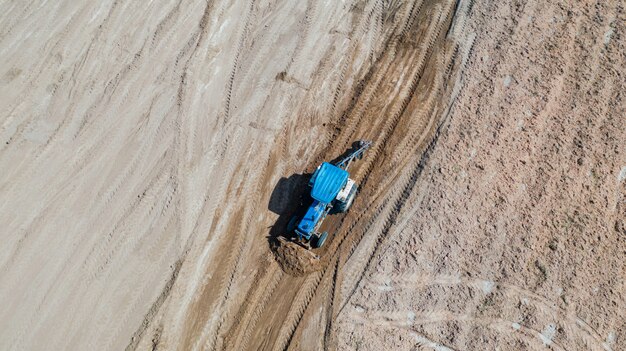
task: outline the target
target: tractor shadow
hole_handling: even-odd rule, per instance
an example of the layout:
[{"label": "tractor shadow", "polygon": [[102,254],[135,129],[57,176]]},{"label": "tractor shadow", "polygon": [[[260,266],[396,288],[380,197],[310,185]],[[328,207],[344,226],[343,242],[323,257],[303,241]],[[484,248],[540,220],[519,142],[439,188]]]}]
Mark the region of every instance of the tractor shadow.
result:
[{"label": "tractor shadow", "polygon": [[275,223],[270,228],[269,234],[267,238],[271,248],[279,244],[278,237],[283,237],[288,239],[292,239],[294,233],[287,233],[287,227],[288,223],[293,216],[298,215],[302,216],[312,200],[308,194],[309,189],[307,184],[312,174],[293,174],[287,178],[283,177],[278,181],[271,194],[268,205],[268,209],[275,214],[279,216]]},{"label": "tractor shadow", "polygon": [[360,146],[359,141],[356,141],[352,143],[350,148],[346,149],[346,151],[339,156],[332,160],[327,162],[332,164],[336,164],[343,159],[352,153],[358,150]]},{"label": "tractor shadow", "polygon": [[312,174],[293,174],[287,178],[281,178],[277,183],[272,192],[268,205],[268,209],[279,216],[276,221],[270,228],[267,238],[270,249],[274,255],[274,259],[284,272],[293,276],[303,276],[317,270],[321,269],[321,262],[318,255],[298,244],[294,239],[295,233],[287,231],[289,221],[295,216],[302,217],[312,201],[309,192],[308,182]]}]

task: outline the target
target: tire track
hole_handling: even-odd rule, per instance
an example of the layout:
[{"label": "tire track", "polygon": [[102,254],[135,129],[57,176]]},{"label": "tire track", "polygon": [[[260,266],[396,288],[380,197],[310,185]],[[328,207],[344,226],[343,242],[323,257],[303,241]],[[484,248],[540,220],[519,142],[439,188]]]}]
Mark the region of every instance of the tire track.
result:
[{"label": "tire track", "polygon": [[[365,176],[371,172],[371,166],[367,172],[363,175],[359,175],[363,166],[362,166],[357,170],[355,179],[361,183],[362,187],[364,187],[367,180]],[[373,160],[377,160],[380,153],[383,149],[379,146],[376,152],[372,156],[371,151],[368,155],[368,159]],[[391,123],[388,123],[387,126],[388,129],[393,129],[398,122],[398,118],[394,118],[396,119],[392,119]],[[367,212],[366,210],[359,210],[360,216]],[[360,221],[358,220],[353,220],[354,225]],[[376,144],[381,141],[375,139]],[[345,139],[355,138],[351,136]],[[378,88],[378,81],[375,86]],[[370,165],[373,164],[373,161],[370,161]],[[389,64],[385,66],[389,67]],[[385,76],[382,73],[381,76]],[[352,230],[347,230],[350,231]]]},{"label": "tire track", "polygon": [[[221,291],[223,292],[223,296],[218,304],[224,309],[220,316],[215,332],[210,332],[206,338],[210,343],[205,345],[204,348],[219,349],[220,346],[218,337],[221,333],[222,328],[229,317],[231,312],[229,307],[228,300],[236,279],[236,273],[241,267],[241,263],[245,258],[243,254],[245,248],[251,244],[251,241],[245,239],[246,234],[254,217],[254,211],[257,207],[257,205],[260,200],[261,194],[254,185],[261,179],[266,179],[265,174],[268,170],[267,166],[268,162],[266,160],[264,170],[258,174],[261,176],[249,181],[254,190],[244,191],[252,196],[246,196],[244,202],[250,206],[243,206],[244,212],[241,221],[237,222],[235,230],[227,232],[234,232],[238,234],[234,237],[233,253],[229,259],[227,267],[233,267],[227,273],[226,278],[222,283]],[[202,335],[199,340],[206,339]]]},{"label": "tire track", "polygon": [[335,345],[335,336],[333,332],[334,314],[335,306],[334,302],[338,292],[337,290],[338,286],[337,283],[338,279],[340,258],[338,256],[333,265],[332,276],[330,283],[322,293],[322,296],[326,296],[327,301],[326,306],[325,325],[322,345],[324,350],[330,349],[331,345]]},{"label": "tire track", "polygon": [[[379,108],[381,112],[374,112],[370,106],[377,100],[373,98],[374,92],[385,91],[380,85],[384,82],[386,77],[394,77],[393,71],[389,72],[392,64],[397,63],[393,68],[401,69],[406,66],[410,67],[413,65],[402,65],[395,62],[398,52],[404,53],[403,49],[400,45],[400,39],[405,36],[394,36],[388,45],[388,49],[383,57],[383,63],[376,63],[383,67],[376,67],[378,74],[374,79],[374,83],[368,85],[360,95],[355,107],[348,112],[358,117],[347,118],[343,123],[348,125],[341,130],[341,134],[337,138],[341,139],[336,143],[340,147],[334,152],[338,153],[347,148],[352,139],[354,139],[358,127],[361,123],[363,116],[370,114],[374,115],[379,114],[384,114],[384,107],[379,107],[375,105],[374,109]],[[366,164],[371,165],[378,156],[379,152],[383,149],[385,138],[378,138],[375,142],[373,148],[369,152]],[[382,130],[387,132],[386,135],[396,127],[400,112],[394,112],[392,116],[390,123],[383,124]],[[403,33],[408,33],[408,28],[416,23],[418,14],[414,13],[409,15],[408,22],[402,28]],[[372,167],[365,167],[365,172],[362,165],[357,172],[357,176],[355,178],[360,180],[363,176],[358,176],[364,172],[368,175]],[[429,52],[434,42],[434,38],[429,39],[429,48],[424,52]],[[369,133],[374,133],[375,127],[369,126]],[[415,84],[409,88],[410,96],[414,90]],[[396,111],[402,111],[407,105],[402,106]],[[417,9],[421,9],[421,2]],[[406,104],[409,100],[405,98]]]},{"label": "tire track", "polygon": [[284,71],[288,76],[290,70],[293,65],[299,62],[301,54],[302,49],[306,41],[304,38],[308,37],[310,35],[311,19],[312,17],[316,16],[317,4],[314,0],[313,2],[307,2],[307,7],[304,13],[304,18],[302,26],[302,29],[299,30],[300,36],[303,39],[299,40],[294,49],[293,54],[289,62],[286,66]]},{"label": "tire track", "polygon": [[[81,149],[72,161],[71,169],[76,169],[75,172],[77,175],[89,165],[85,160],[91,158],[93,154],[103,146],[111,141],[106,135],[94,143],[93,146]],[[50,148],[52,138],[61,130],[64,124],[62,124],[57,127],[54,135],[48,140],[41,153],[38,154],[34,162],[30,164],[30,168],[38,167],[41,163],[40,161],[45,159],[44,156]],[[122,71],[117,74],[115,79],[110,82],[119,82],[122,73],[127,71],[128,67],[134,66],[138,65],[137,60],[141,57],[141,53],[145,45],[144,45],[139,52],[133,58],[133,62]],[[120,134],[115,132],[122,128],[116,123],[114,123],[114,128],[107,130],[107,135]],[[133,167],[136,167],[139,158],[135,158],[132,168],[126,168],[126,173],[121,177],[127,177],[132,171]],[[118,183],[117,188],[113,186],[110,194],[111,197],[106,200],[107,204],[111,200],[113,196],[122,183]],[[111,17],[114,5],[110,11],[105,22]],[[142,149],[139,151],[145,151],[146,144],[142,144]],[[92,110],[94,106],[93,103],[90,109]],[[23,241],[26,237],[20,240]],[[107,205],[106,204],[99,204],[101,205]],[[110,87],[110,84],[106,85]],[[22,245],[18,245],[19,248]],[[104,95],[108,95],[103,93]]]},{"label": "tire track", "polygon": [[281,326],[278,337],[274,342],[273,350],[278,351],[283,351],[287,349],[295,331],[303,316],[321,281],[327,270],[325,269],[320,272],[315,272],[308,276],[305,281],[299,289],[284,322]]},{"label": "tire track", "polygon": [[[302,317],[313,295],[317,291],[317,287],[311,287],[311,285],[316,286],[322,278],[317,278],[313,283],[309,282],[308,293],[302,294],[302,289],[299,293],[296,303],[292,305],[292,309],[287,319],[286,327],[282,329],[276,345],[276,349],[284,349],[290,342],[294,332]],[[408,98],[405,98],[399,110],[391,121],[383,125],[383,135],[389,135],[393,130],[397,124],[404,108],[405,109],[412,95],[412,91]],[[345,247],[343,240],[345,239],[345,235],[338,235],[336,234],[331,246],[324,254],[325,257],[334,256],[334,252],[341,247]],[[367,155],[376,161],[384,148],[381,146],[374,156]],[[403,192],[405,198],[411,193],[405,190]],[[323,277],[326,273],[328,268],[324,268],[322,275]],[[413,176],[412,179],[414,184],[417,176]],[[440,30],[444,25],[438,25]],[[372,223],[376,217],[376,216],[372,217]],[[296,322],[288,322],[294,320]],[[387,144],[383,142],[382,145]],[[359,238],[355,241],[358,242]]]},{"label": "tire track", "polygon": [[[557,304],[530,290],[510,283],[495,281],[491,289],[499,291],[509,299],[505,301],[515,306],[521,299],[530,299],[541,313],[555,318],[555,322],[570,330],[572,335],[578,336],[599,349],[609,350],[601,336],[582,319],[562,308]],[[486,280],[453,275],[438,275],[434,276],[417,273],[413,274],[396,274],[372,277],[368,283],[377,285],[379,281],[391,280],[395,289],[408,289],[413,290],[424,287],[435,285],[446,286],[464,285],[478,291],[483,289]],[[441,313],[432,312],[423,314],[424,318],[414,323],[425,323],[455,320],[441,317]],[[483,318],[469,315],[468,318],[477,319]],[[389,314],[394,311],[381,311]],[[504,309],[491,307],[496,310]]]},{"label": "tire track", "polygon": [[251,22],[251,18],[255,16],[257,12],[253,11],[256,0],[250,0],[247,12],[245,16],[245,22],[236,52],[232,70],[231,71],[229,80],[226,89],[224,111],[224,118],[222,122],[222,127],[224,127],[228,122],[230,118],[230,107],[233,90],[234,81],[237,70],[239,65],[239,61],[243,48],[248,36],[249,28]]},{"label": "tire track", "polygon": [[[77,269],[83,271],[85,276],[89,271],[88,277],[80,280],[80,286],[85,287],[95,280],[99,279],[111,262],[114,255],[120,254],[119,251],[124,252],[128,252],[134,248],[124,249],[128,239],[125,237],[114,238],[113,233],[119,232],[118,228],[125,227],[134,228],[137,220],[135,215],[142,213],[149,216],[154,206],[140,199],[135,201],[133,206],[128,206],[118,222],[116,222],[112,231],[106,237],[105,242],[93,247],[91,252],[86,256],[82,267]],[[161,193],[166,190],[167,184],[167,174],[163,174],[153,178],[147,186],[145,190],[155,194]],[[75,249],[63,265],[56,275],[54,281],[58,280],[62,277],[62,272],[68,272],[68,267],[72,266],[73,256],[77,254],[77,249]],[[55,286],[52,285],[47,288],[40,301],[37,305],[36,310],[41,310],[45,302]],[[23,338],[27,331],[32,329],[33,324],[37,318],[35,314],[29,323],[19,332],[16,340]],[[163,158],[160,162],[155,165],[154,170],[162,168],[167,159]],[[89,269],[86,269],[87,259],[93,267]],[[104,252],[105,248],[109,248],[109,252]],[[141,239],[139,236],[135,242]]]},{"label": "tire track", "polygon": [[[473,324],[483,325],[500,329],[507,329],[524,335],[526,341],[542,342],[543,347],[549,347],[556,350],[568,350],[563,345],[551,339],[549,339],[540,331],[525,325],[500,318],[480,317],[469,315],[465,315],[453,314],[447,311],[435,311],[428,314],[424,315],[425,319],[416,319],[411,324],[407,325],[405,312],[399,315],[384,313],[373,313],[366,318],[359,316],[352,316],[358,323],[395,330],[399,329],[408,331],[410,333],[417,333],[410,325],[418,324],[420,325],[453,322],[469,322]],[[445,349],[451,349],[447,345]],[[418,343],[423,343],[418,340]]]},{"label": "tire track", "polygon": [[[235,76],[238,68],[240,55],[247,38],[251,19],[255,14],[253,10],[256,1],[252,0],[247,7],[248,9],[236,52],[232,70],[227,85],[224,106],[224,117],[222,121],[222,130],[225,130],[221,143],[217,148],[217,152],[219,163],[225,162],[226,153],[229,148],[229,142],[232,138],[232,133],[233,129],[228,122],[230,114],[230,106],[232,95]],[[246,243],[242,237],[241,228],[246,228],[239,225],[235,231],[239,234],[234,237],[236,241],[232,252],[228,260],[232,268],[226,273],[225,278],[222,282],[220,291],[222,295],[217,305],[224,308],[226,299],[228,297],[234,281],[234,276],[238,268],[241,261],[243,249]],[[216,331],[211,331],[211,324],[206,324],[200,336],[194,345],[193,349],[197,349],[201,341],[205,339],[210,342],[213,348],[217,347],[218,337],[219,332],[226,317],[221,315],[216,327]],[[200,45],[205,34],[205,29],[208,23],[210,10],[211,6],[208,4],[199,26],[200,30],[196,48]],[[251,219],[250,207],[244,207],[244,217],[247,225]],[[231,178],[224,176],[219,187],[221,194],[226,185],[226,181]],[[228,166],[230,171],[225,174],[231,174],[235,166],[233,163]],[[185,75],[183,75],[182,80],[181,89],[184,87]],[[186,72],[189,61],[186,62],[184,72]],[[179,102],[183,99],[179,92]],[[213,211],[218,207],[216,203]],[[254,196],[255,200],[257,201],[258,196]],[[237,145],[236,152],[240,149]],[[247,194],[254,193],[253,192],[246,192]]]},{"label": "tire track", "polygon": [[[378,146],[372,155],[368,155],[368,164],[361,166],[359,175],[364,179],[364,187],[375,162],[379,162],[395,129],[414,94],[429,56],[443,26],[442,19],[447,17],[439,10],[439,15],[425,35],[428,37],[426,54],[419,52],[423,45],[412,47],[403,46],[400,35],[393,37],[381,61],[377,62],[363,90],[351,110],[340,118],[340,122],[346,122],[347,126],[336,135],[339,139],[329,146],[318,158],[338,153],[332,148],[344,148],[359,130],[359,123],[365,115],[371,116],[378,115],[371,112],[373,106],[382,113],[391,114],[392,118],[381,119],[377,118],[374,126],[368,125],[370,131],[378,130],[381,137],[377,140]],[[268,340],[264,347],[272,345],[274,349],[283,350],[288,347],[313,297],[317,295],[329,297],[330,308],[327,320],[328,324],[325,332],[331,344],[331,326],[333,315],[334,294],[339,261],[332,259],[337,251],[345,248],[346,233],[359,224],[362,214],[357,219],[344,223],[345,217],[339,220],[338,226],[349,230],[339,230],[324,253],[322,270],[307,277],[302,285],[294,291],[296,294],[274,342]],[[266,288],[248,292],[244,304],[235,315],[233,329],[229,330],[223,345],[244,349],[249,347],[248,340],[265,309],[256,307],[259,301],[267,302],[278,297],[272,295],[278,283],[287,284],[293,277],[284,275],[274,264],[269,267],[262,267],[254,278],[254,282],[269,282]],[[423,7],[421,2],[407,8],[407,21],[416,21],[418,12]],[[286,138],[280,137],[277,147],[283,155],[288,154]],[[388,77],[403,77],[409,84],[389,84]],[[406,23],[395,28],[407,35],[412,24]],[[369,12],[364,23],[370,23],[376,10],[377,3]],[[407,63],[414,61],[418,55],[423,55],[418,67]],[[385,95],[385,91],[391,92],[391,98],[378,98]],[[379,200],[385,205],[390,204],[387,197]],[[218,330],[212,337],[216,338],[223,333]],[[371,222],[377,220],[377,214],[372,217]],[[382,205],[377,212],[380,214],[384,207]],[[335,136],[331,129],[330,140]],[[347,70],[347,62],[342,72]],[[335,107],[339,93],[335,97]],[[405,67],[410,67],[407,74]],[[391,108],[391,113],[385,112]],[[224,319],[223,314],[221,318],[223,324]],[[367,228],[361,232],[365,234]]]},{"label": "tire track", "polygon": [[[357,244],[361,242],[362,237],[369,228],[368,224],[363,231],[361,236],[354,240],[353,245],[349,247],[348,253],[346,256],[349,258],[355,250]],[[367,257],[371,258],[375,256],[375,253],[378,249],[378,247],[381,243],[381,237],[377,237],[373,252],[372,250],[370,254],[365,254],[363,258]],[[453,62],[456,56],[456,50],[454,50],[449,60],[445,74],[447,76],[450,72]],[[381,212],[385,205],[382,205],[376,212],[376,216],[371,219],[370,224],[376,221]],[[399,208],[394,211],[386,211],[390,212],[387,216],[388,220],[384,223],[394,222],[396,220],[390,220],[390,216],[395,213],[399,212]],[[437,89],[436,93],[429,95],[432,97],[436,96],[439,97],[440,95],[439,80],[436,80]],[[402,199],[406,200],[411,193],[406,188],[402,193]],[[432,111],[432,106],[428,106],[428,103],[426,112],[433,115],[435,111]],[[353,271],[358,271],[359,267],[356,267],[357,265],[351,263],[350,267],[351,267]],[[417,179],[417,175],[410,177],[413,182]],[[424,134],[419,134],[423,139],[428,132]],[[416,168],[418,172],[420,171],[419,162]],[[338,299],[340,293],[335,295],[334,299]],[[334,312],[335,318],[338,314],[338,312]],[[405,181],[400,181],[401,184],[406,183]],[[388,179],[393,179],[393,177],[388,177]],[[366,267],[360,267],[361,268],[366,269]],[[390,197],[393,198],[393,195]],[[397,189],[398,187],[394,188]],[[432,119],[431,122],[432,125]]]},{"label": "tire track", "polygon": [[[254,279],[252,286],[256,286],[261,288],[261,292],[254,290],[250,290],[244,300],[246,305],[240,309],[234,323],[236,329],[228,332],[232,337],[232,341],[227,339],[224,345],[224,350],[246,350],[247,348],[251,333],[255,327],[266,305],[284,274],[275,263],[266,262],[260,273]],[[254,309],[250,313],[249,309]]]},{"label": "tire track", "polygon": [[[394,128],[397,124],[401,116],[409,102],[407,101],[403,101],[400,109],[396,112],[396,116],[392,119],[394,123],[392,124],[394,127],[388,127],[389,130],[385,133],[383,133],[383,137],[391,133],[391,128]],[[353,243],[348,250],[349,254],[347,255],[350,256],[356,246],[361,240],[362,236],[369,230],[369,226],[366,226],[360,233],[362,235],[357,235],[357,239],[353,241]],[[386,199],[390,199],[394,197],[401,187],[395,187],[391,190],[395,192],[384,198],[386,204]],[[369,176],[374,163],[370,163],[366,169],[365,173]],[[374,222],[376,217],[380,215],[382,210],[382,206],[376,211],[377,215],[372,218],[369,222]],[[419,77],[417,75],[414,77],[414,81],[412,85],[415,85],[410,89],[413,89],[416,84]],[[390,180],[390,184],[395,177],[388,175],[386,178]],[[378,162],[376,154],[372,159]],[[385,187],[376,187],[379,189],[385,189]],[[382,151],[382,146],[379,150],[378,154]],[[376,197],[374,197],[374,205],[376,202]],[[407,190],[403,190],[403,194],[407,192]],[[418,70],[422,72],[422,69]],[[403,196],[409,196],[407,194]],[[414,178],[413,176],[409,178]],[[428,134],[428,131],[425,132]],[[436,96],[437,94],[433,94]],[[362,170],[363,168],[359,169]],[[431,44],[428,45],[431,46]],[[380,144],[385,144],[381,143]]]},{"label": "tire track", "polygon": [[[346,75],[351,62],[346,60],[341,69],[340,72],[337,85],[333,97],[331,104],[331,109],[329,113],[333,116],[337,115],[337,108],[339,97],[344,89],[344,84]],[[381,0],[374,0],[375,4],[367,13],[360,21],[355,32],[351,37],[356,38],[362,37],[366,31],[368,26],[371,22],[372,17],[376,8],[380,4]],[[347,57],[354,57],[355,55],[359,40],[354,40],[349,48]],[[329,132],[328,141],[334,140],[333,136],[334,136],[332,129]],[[333,124],[341,125],[341,118]]]},{"label": "tire track", "polygon": [[[243,304],[239,309],[237,313],[231,330],[226,333],[224,347],[229,346],[229,340],[233,340],[234,345],[231,349],[246,350],[250,336],[256,325],[267,304],[266,302],[272,297],[274,290],[283,277],[283,271],[277,266],[276,262],[263,261],[259,270],[255,276],[254,282],[270,282],[267,288],[259,291],[253,287],[263,287],[263,284],[252,284],[252,288],[247,293]],[[278,137],[276,144],[271,150],[278,150],[280,159],[288,159],[287,138],[290,133],[287,123],[282,129]],[[288,166],[284,163],[278,163],[273,173],[276,174],[284,174],[293,173],[292,166]],[[266,169],[270,170],[269,166],[272,159],[271,153],[268,159]],[[260,177],[261,180],[268,179],[269,172],[265,177]],[[260,303],[250,303],[255,301]]]},{"label": "tire track", "polygon": [[[220,318],[217,329],[209,334],[207,338],[209,344],[205,345],[205,348],[219,349],[224,347],[228,344],[220,345],[220,338],[224,333],[226,339],[230,339],[229,334],[239,335],[241,332],[236,330],[239,326],[244,324],[255,325],[263,309],[264,305],[256,306],[252,304],[246,303],[235,313],[235,319],[233,323],[235,331],[228,330],[226,334],[223,330],[230,315],[232,307],[227,302],[229,295],[223,295],[221,304],[227,309],[219,313]],[[246,193],[254,193],[254,201],[247,199],[244,201],[246,209],[258,209],[257,203],[262,196],[261,187],[256,185],[268,179],[270,168],[271,154],[265,162],[265,169],[257,179],[249,182],[252,191],[246,191]],[[263,264],[260,268],[260,272],[255,278],[255,280],[268,281],[273,285],[277,285],[282,276],[282,272],[273,261],[271,265]],[[287,134],[285,126],[279,136],[276,149],[281,150],[282,153],[286,155],[287,151],[285,139]],[[245,216],[246,220],[245,225],[241,226],[239,230],[240,234],[236,237],[244,237],[245,229],[254,230],[250,224],[255,214],[252,210],[250,213]],[[228,265],[232,267],[227,284],[226,282],[219,291],[229,291],[232,285],[231,281],[235,278],[236,267],[230,264]],[[267,300],[275,287],[268,289],[267,295],[256,296],[250,293],[246,298],[257,301]],[[250,244],[249,240],[233,245],[241,248],[235,258],[231,258],[231,263],[234,259],[238,263],[243,257],[243,244]],[[244,339],[244,346],[246,343],[252,328],[245,330]],[[245,312],[248,308],[258,308],[252,314]]]}]

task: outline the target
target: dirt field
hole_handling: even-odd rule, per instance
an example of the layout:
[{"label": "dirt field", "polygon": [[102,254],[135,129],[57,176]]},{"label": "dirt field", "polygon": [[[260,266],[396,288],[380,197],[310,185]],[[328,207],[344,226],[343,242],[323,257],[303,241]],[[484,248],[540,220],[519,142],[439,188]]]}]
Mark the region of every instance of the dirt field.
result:
[{"label": "dirt field", "polygon": [[[0,3],[0,225],[3,235],[0,258],[0,350],[490,350],[626,350],[626,46],[626,5],[619,1],[491,1],[487,0],[345,1],[104,1],[96,2],[42,1]],[[314,267],[299,270],[289,253],[275,249],[288,220],[298,210],[306,178],[320,162],[338,157],[357,139],[373,140],[375,146],[350,170],[361,190],[349,214],[330,216],[323,227],[332,234]]]}]

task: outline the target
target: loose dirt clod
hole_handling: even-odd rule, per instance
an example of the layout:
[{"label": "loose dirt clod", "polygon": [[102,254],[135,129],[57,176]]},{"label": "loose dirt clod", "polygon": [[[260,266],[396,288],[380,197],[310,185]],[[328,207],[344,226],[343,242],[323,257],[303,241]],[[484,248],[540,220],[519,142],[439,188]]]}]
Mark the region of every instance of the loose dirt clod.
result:
[{"label": "loose dirt clod", "polygon": [[312,252],[294,243],[281,238],[278,244],[273,247],[276,260],[283,270],[287,273],[294,276],[302,276],[321,269],[321,261],[319,257]]}]

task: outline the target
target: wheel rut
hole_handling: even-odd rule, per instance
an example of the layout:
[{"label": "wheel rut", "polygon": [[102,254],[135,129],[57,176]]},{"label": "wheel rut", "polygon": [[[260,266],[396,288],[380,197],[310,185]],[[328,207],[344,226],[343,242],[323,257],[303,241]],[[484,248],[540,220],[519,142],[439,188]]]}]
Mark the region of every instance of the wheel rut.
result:
[{"label": "wheel rut", "polygon": [[[372,139],[375,145],[361,163],[356,163],[353,175],[364,190],[355,202],[351,215],[327,219],[324,225],[335,234],[321,253],[322,269],[305,277],[294,277],[284,273],[276,263],[270,260],[262,262],[253,279],[253,288],[247,293],[230,326],[224,329],[222,349],[287,350],[299,338],[299,329],[312,301],[321,301],[326,311],[323,348],[333,349],[334,341],[332,322],[360,280],[361,272],[369,263],[409,197],[420,172],[421,153],[425,151],[437,130],[445,86],[457,57],[457,48],[445,39],[455,10],[455,1],[419,1],[396,11],[404,16],[404,23],[395,26],[382,54],[355,91],[354,104],[333,123],[329,138],[332,142],[316,157],[316,161],[331,159],[345,150],[352,141],[359,139]],[[366,235],[373,235],[376,244],[358,257],[359,262],[353,270],[344,266]],[[280,153],[286,153],[288,148],[286,140],[281,138],[279,144]],[[369,23],[372,12],[363,20]],[[281,306],[278,311],[267,306]],[[395,154],[394,149],[399,148],[401,154]],[[399,132],[399,128],[410,132]]]}]

